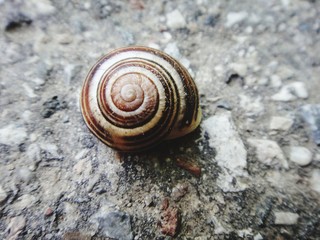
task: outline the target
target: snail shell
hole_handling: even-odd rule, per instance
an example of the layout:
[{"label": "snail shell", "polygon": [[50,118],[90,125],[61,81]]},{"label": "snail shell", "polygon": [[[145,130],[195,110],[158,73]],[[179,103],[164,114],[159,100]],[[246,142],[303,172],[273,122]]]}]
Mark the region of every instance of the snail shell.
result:
[{"label": "snail shell", "polygon": [[129,152],[143,151],[152,147],[162,141],[179,137],[188,134],[198,127],[201,119],[201,110],[199,106],[199,100],[198,91],[193,80],[185,68],[170,56],[158,50],[145,47],[128,47],[115,50],[104,56],[92,67],[87,76],[82,89],[81,98],[81,108],[84,119],[89,129],[105,144],[120,151]]}]

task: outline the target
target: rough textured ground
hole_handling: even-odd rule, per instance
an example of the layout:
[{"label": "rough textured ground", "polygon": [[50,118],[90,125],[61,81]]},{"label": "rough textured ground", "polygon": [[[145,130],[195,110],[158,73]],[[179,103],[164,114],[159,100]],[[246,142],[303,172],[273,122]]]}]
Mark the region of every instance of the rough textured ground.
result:
[{"label": "rough textured ground", "polygon": [[[320,148],[320,71],[320,2],[303,0],[217,1],[204,0],[176,1],[129,0],[125,1],[99,0],[86,1],[66,0],[0,0],[0,117],[0,239],[171,239],[170,235],[180,239],[320,239]],[[148,153],[132,155],[120,155],[98,141],[89,131],[83,122],[79,107],[79,97],[82,84],[87,72],[99,57],[115,48],[129,45],[146,45],[164,50],[182,62],[194,77],[200,91],[203,120],[200,128],[188,137],[161,146]]]}]

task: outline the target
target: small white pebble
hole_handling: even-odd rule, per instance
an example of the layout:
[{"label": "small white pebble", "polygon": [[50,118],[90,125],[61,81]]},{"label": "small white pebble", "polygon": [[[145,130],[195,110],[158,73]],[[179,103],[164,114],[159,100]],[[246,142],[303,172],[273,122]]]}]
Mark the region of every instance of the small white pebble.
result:
[{"label": "small white pebble", "polygon": [[7,193],[6,192],[2,187],[1,185],[0,187],[0,203],[2,203],[7,197]]},{"label": "small white pebble", "polygon": [[166,15],[167,21],[167,26],[172,29],[178,29],[186,27],[186,23],[185,19],[179,10],[175,9],[177,10],[175,10],[171,12]]},{"label": "small white pebble", "polygon": [[295,146],[290,148],[290,152],[289,156],[290,160],[291,161],[301,166],[305,166],[309,164],[312,160],[312,154],[310,150],[304,147],[299,146]]},{"label": "small white pebble", "polygon": [[319,193],[320,193],[320,170],[318,169],[314,169],[312,173],[311,177],[309,181],[310,181],[311,188],[315,191]]},{"label": "small white pebble", "polygon": [[274,116],[271,119],[269,128],[271,129],[269,130],[281,130],[286,131],[290,129],[293,124],[293,120],[289,118],[286,117]]},{"label": "small white pebble", "polygon": [[276,212],[274,213],[275,217],[275,224],[278,225],[293,225],[297,223],[298,221],[299,215],[295,213],[287,212]]},{"label": "small white pebble", "polygon": [[244,11],[240,12],[229,12],[227,15],[226,24],[225,22],[225,27],[229,28],[230,27],[231,27],[236,24],[241,22],[247,18],[248,17],[248,13]]}]

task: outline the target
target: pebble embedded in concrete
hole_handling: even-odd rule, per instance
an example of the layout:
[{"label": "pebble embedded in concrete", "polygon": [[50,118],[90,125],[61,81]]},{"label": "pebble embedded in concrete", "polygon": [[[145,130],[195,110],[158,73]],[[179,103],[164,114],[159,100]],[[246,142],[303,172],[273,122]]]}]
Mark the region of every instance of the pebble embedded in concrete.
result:
[{"label": "pebble embedded in concrete", "polygon": [[212,116],[203,122],[202,126],[209,135],[209,143],[212,148],[216,149],[217,153],[215,160],[218,164],[223,170],[219,177],[219,186],[225,191],[232,191],[244,189],[246,185],[241,185],[241,181],[237,181],[239,185],[234,185],[228,180],[235,178],[243,176],[247,176],[247,171],[245,170],[247,166],[247,152],[241,138],[238,133],[230,112],[226,111]]},{"label": "pebble embedded in concrete", "polygon": [[12,124],[10,124],[0,129],[0,142],[1,144],[13,146],[16,145],[16,146],[24,142],[27,138],[27,129],[24,127],[18,125]]},{"label": "pebble embedded in concrete", "polygon": [[288,163],[282,150],[278,144],[277,142],[271,140],[263,139],[249,138],[250,139],[247,139],[248,143],[256,149],[256,155],[258,159],[258,160],[264,164],[271,166],[275,166],[282,167],[286,169],[288,168]]},{"label": "pebble embedded in concrete", "polygon": [[275,224],[278,225],[293,225],[297,224],[299,217],[300,216],[296,213],[280,211],[276,211],[275,213],[274,211],[275,220]]},{"label": "pebble embedded in concrete", "polygon": [[272,75],[270,78],[270,85],[274,88],[278,88],[282,86],[282,82],[281,78],[277,75]]},{"label": "pebble embedded in concrete", "polygon": [[176,10],[175,10],[171,12],[166,15],[167,21],[167,26],[172,29],[174,30],[179,29],[186,27],[186,23],[185,19],[181,13],[177,8]]},{"label": "pebble embedded in concrete", "polygon": [[4,201],[6,200],[7,196],[8,196],[6,192],[0,184],[0,204]]},{"label": "pebble embedded in concrete", "polygon": [[227,18],[225,24],[226,27],[229,28],[236,24],[241,22],[245,20],[248,17],[248,13],[244,11],[240,11],[242,12],[230,12],[227,14]]},{"label": "pebble embedded in concrete", "polygon": [[304,82],[293,82],[282,87],[279,92],[270,97],[272,98],[271,99],[275,101],[281,101],[286,102],[296,100],[300,98],[301,99],[307,99],[309,96],[309,94]]},{"label": "pebble embedded in concrete", "polygon": [[311,174],[310,180],[309,180],[311,188],[315,191],[319,193],[320,195],[320,170],[318,169],[314,169]]},{"label": "pebble embedded in concrete", "polygon": [[306,124],[312,138],[314,142],[318,145],[320,145],[320,105],[318,104],[307,104],[298,109],[298,112]]},{"label": "pebble embedded in concrete", "polygon": [[22,216],[17,216],[12,218],[11,218],[6,230],[6,233],[8,233],[7,238],[9,240],[17,239],[19,235],[25,227],[26,225],[26,219]]},{"label": "pebble embedded in concrete", "polygon": [[131,228],[130,216],[127,214],[123,212],[117,211],[113,211],[106,213],[103,217],[99,219],[99,225],[105,237],[127,240],[132,240],[133,236]]},{"label": "pebble embedded in concrete", "polygon": [[174,201],[178,201],[185,196],[188,192],[188,185],[186,184],[180,183],[178,184],[173,188],[171,193],[171,197]]},{"label": "pebble embedded in concrete", "polygon": [[264,112],[265,108],[261,98],[259,97],[253,98],[243,94],[239,94],[240,102],[240,106],[245,112],[246,116],[251,117],[258,116],[260,115]]},{"label": "pebble embedded in concrete", "polygon": [[[0,174],[0,239],[63,239],[110,238],[110,223],[114,220],[119,234],[112,239],[118,239],[131,234],[134,239],[168,238],[167,229],[178,239],[188,238],[198,240],[235,238],[259,240],[263,238],[276,239],[280,237],[316,239],[317,219],[317,198],[320,193],[320,148],[320,129],[319,76],[320,56],[317,50],[317,12],[320,2],[312,0],[306,1],[281,0],[277,1],[229,1],[221,0],[171,1],[163,0],[155,1],[133,0],[126,1],[96,0],[74,1],[52,0],[0,1],[0,18],[3,32],[0,36]],[[118,155],[92,134],[83,121],[79,99],[86,74],[98,59],[114,49],[129,45],[149,46],[166,52],[185,66],[195,80],[200,96],[200,105],[203,117],[201,126],[192,134],[176,140],[165,142],[150,152]],[[296,225],[274,225],[274,212],[290,212],[300,214]],[[276,142],[276,148],[267,149],[262,153],[246,141],[251,138]],[[312,161],[304,154],[294,153],[295,158],[290,158],[291,147],[306,147],[312,154]],[[159,206],[161,200],[169,196],[173,207],[163,214]],[[26,221],[25,230],[14,230],[19,222],[11,219],[20,216]],[[270,98],[282,90],[282,101],[274,101]],[[260,162],[259,155],[271,160],[266,164]],[[289,163],[289,170],[281,156],[281,149]],[[8,228],[12,234],[4,230],[12,220],[13,226]],[[127,227],[120,228],[122,216]],[[160,228],[161,217],[168,219]],[[109,212],[124,213],[113,217]],[[265,198],[271,199],[266,205]],[[185,97],[182,91],[179,97]]]},{"label": "pebble embedded in concrete", "polygon": [[263,240],[263,236],[259,233],[255,235],[253,239],[254,240]]},{"label": "pebble embedded in concrete", "polygon": [[248,70],[248,66],[244,63],[231,63],[230,66],[231,69],[235,72],[242,77],[245,77],[247,74]]},{"label": "pebble embedded in concrete", "polygon": [[18,171],[16,172],[17,176],[17,180],[29,184],[31,180],[35,177],[35,174],[29,170],[30,169],[26,167],[22,167],[16,170]]},{"label": "pebble embedded in concrete", "polygon": [[293,124],[293,120],[291,118],[279,116],[273,116],[271,119],[269,127],[270,130],[278,130],[285,131],[289,130],[292,126]]},{"label": "pebble embedded in concrete", "polygon": [[300,166],[305,166],[311,163],[312,159],[312,152],[308,149],[304,147],[300,146],[291,146],[289,150],[289,160],[299,165]]}]

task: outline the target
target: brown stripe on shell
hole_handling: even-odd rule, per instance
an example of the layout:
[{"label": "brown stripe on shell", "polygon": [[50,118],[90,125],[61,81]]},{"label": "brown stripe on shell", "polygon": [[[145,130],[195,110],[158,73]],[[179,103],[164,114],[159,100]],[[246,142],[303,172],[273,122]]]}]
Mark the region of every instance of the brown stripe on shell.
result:
[{"label": "brown stripe on shell", "polygon": [[[156,113],[158,109],[158,104],[153,107],[153,112],[146,117],[142,117],[146,114],[142,112],[142,116],[137,116],[131,118],[120,115],[112,112],[111,108],[109,106],[105,97],[104,90],[105,89],[109,79],[111,78],[114,73],[122,68],[130,67],[135,66],[139,67],[143,67],[143,65],[135,63],[132,61],[129,62],[121,63],[115,66],[107,73],[103,76],[103,81],[102,79],[101,86],[97,89],[100,89],[100,94],[101,104],[100,108],[104,116],[108,121],[113,123],[114,125],[118,127],[129,128],[133,128],[142,126],[152,118],[153,118]],[[156,101],[160,100],[159,99],[159,94],[157,94],[157,98]],[[159,75],[157,76],[162,78],[164,77],[158,74]],[[152,82],[151,78],[149,80]],[[139,121],[136,120],[139,119]],[[123,122],[126,121],[126,123]]]},{"label": "brown stripe on shell", "polygon": [[[172,104],[179,101],[167,101],[173,98],[173,96],[177,95],[177,89],[176,85],[170,86],[173,82],[165,80],[164,76],[159,76],[160,72],[153,72],[162,83],[163,86],[166,91],[166,105],[165,110],[167,110],[160,115],[162,116],[159,120],[157,126],[144,132],[143,134],[131,137],[132,136],[123,136],[120,142],[126,142],[126,145],[137,145],[140,147],[144,146],[142,144],[146,145],[150,144],[155,140],[164,138],[165,136],[169,134],[175,122],[177,115],[177,109],[179,105],[177,103],[173,108]],[[153,69],[150,70],[154,71]]]},{"label": "brown stripe on shell", "polygon": [[90,108],[89,105],[89,96],[88,98],[89,85],[85,84],[82,91],[81,104],[81,108],[84,119],[87,124],[88,128],[100,139],[104,142],[106,143],[113,144],[113,141],[110,133],[100,125],[100,123],[94,118]]},{"label": "brown stripe on shell", "polygon": [[[157,127],[154,129],[150,129],[142,134],[137,136],[132,137],[128,136],[123,136],[122,141],[126,142],[129,141],[134,141],[133,145],[134,144],[141,144],[141,142],[144,142],[149,143],[156,139],[154,138],[164,137],[169,134],[175,122],[178,115],[176,114],[174,115],[173,112],[179,113],[178,112],[180,104],[180,100],[178,96],[171,102],[176,104],[176,110],[172,112],[166,113],[161,115],[168,117],[169,116],[174,116],[172,123],[170,127],[167,127],[167,130],[164,131],[166,125],[165,123],[167,120],[163,122],[161,118],[157,125],[162,127]],[[159,71],[154,71],[154,65],[151,65],[147,61],[142,62],[146,65],[150,65],[150,66],[150,70],[156,75],[159,80],[160,78],[163,86],[164,84],[164,89],[172,89],[172,87],[169,87],[168,84],[173,84],[173,88],[177,95],[178,93],[177,87],[174,82],[171,75],[167,72],[167,70],[163,68],[155,62],[150,61],[148,61],[154,63],[157,67],[158,65]],[[161,70],[165,72],[170,79],[169,81],[165,80],[166,78],[162,76],[159,76]],[[141,61],[144,59],[135,59],[131,60],[130,58],[130,61]],[[168,95],[167,94],[166,99],[172,99],[172,96]],[[108,112],[111,112],[111,109],[109,109]],[[167,104],[167,108],[168,110],[168,106]],[[158,131],[153,131],[156,130]]]}]

